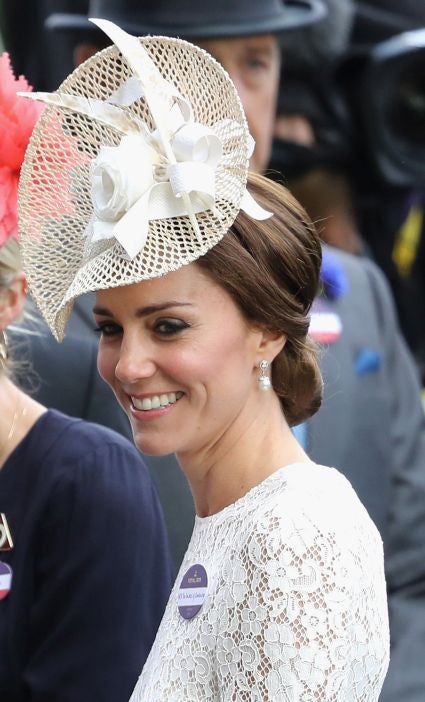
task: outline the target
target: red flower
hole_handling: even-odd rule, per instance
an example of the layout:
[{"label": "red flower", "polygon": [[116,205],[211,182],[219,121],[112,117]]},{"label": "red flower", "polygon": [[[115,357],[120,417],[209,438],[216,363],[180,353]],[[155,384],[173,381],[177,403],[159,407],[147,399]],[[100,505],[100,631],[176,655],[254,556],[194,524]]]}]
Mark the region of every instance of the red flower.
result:
[{"label": "red flower", "polygon": [[20,171],[27,146],[35,124],[44,108],[44,106],[16,95],[18,91],[28,92],[32,89],[23,76],[16,79],[11,68],[9,56],[6,52],[0,55],[0,246],[4,244],[10,236],[17,237],[17,190]]}]

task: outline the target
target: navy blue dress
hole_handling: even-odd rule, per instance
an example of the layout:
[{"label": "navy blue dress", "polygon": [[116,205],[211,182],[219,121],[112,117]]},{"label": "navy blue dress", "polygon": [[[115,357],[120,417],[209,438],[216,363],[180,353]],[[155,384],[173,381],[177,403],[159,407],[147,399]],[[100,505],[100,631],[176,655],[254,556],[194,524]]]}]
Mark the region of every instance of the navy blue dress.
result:
[{"label": "navy blue dress", "polygon": [[0,470],[0,512],[5,513],[15,544],[13,550],[0,553],[0,560],[13,568],[12,590],[0,603],[0,702],[127,702],[152,644],[171,589],[172,577],[166,534],[159,502],[146,469],[136,449],[122,437],[103,427],[70,418],[50,409],[37,422]]}]

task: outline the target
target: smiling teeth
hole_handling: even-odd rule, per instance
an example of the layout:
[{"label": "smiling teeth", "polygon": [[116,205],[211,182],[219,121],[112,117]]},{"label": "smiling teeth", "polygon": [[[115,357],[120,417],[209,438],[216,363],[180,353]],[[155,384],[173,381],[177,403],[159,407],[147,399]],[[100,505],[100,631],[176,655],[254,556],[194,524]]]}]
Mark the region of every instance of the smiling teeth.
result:
[{"label": "smiling teeth", "polygon": [[167,406],[173,404],[183,396],[183,392],[178,392],[176,393],[172,392],[167,394],[155,395],[148,398],[138,399],[134,397],[131,398],[134,407],[138,410],[149,410]]}]

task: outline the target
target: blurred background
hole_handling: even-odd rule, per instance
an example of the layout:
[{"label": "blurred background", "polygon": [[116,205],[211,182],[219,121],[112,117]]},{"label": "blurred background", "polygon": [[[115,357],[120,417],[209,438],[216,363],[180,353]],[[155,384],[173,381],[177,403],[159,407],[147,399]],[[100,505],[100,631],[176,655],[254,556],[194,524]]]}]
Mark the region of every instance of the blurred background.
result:
[{"label": "blurred background", "polygon": [[286,183],[319,224],[324,240],[357,255],[372,257],[384,271],[392,287],[403,332],[415,357],[424,383],[425,377],[425,252],[423,211],[425,187],[425,3],[421,0],[327,0],[329,12],[327,19],[315,27],[288,35],[282,45],[282,75],[284,87],[280,92],[271,173],[277,177],[283,174]]}]

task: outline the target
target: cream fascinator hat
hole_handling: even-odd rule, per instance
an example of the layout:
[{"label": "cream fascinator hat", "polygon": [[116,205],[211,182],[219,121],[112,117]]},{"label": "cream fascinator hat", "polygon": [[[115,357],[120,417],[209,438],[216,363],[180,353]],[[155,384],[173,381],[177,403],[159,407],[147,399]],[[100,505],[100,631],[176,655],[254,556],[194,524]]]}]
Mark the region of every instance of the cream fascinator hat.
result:
[{"label": "cream fascinator hat", "polygon": [[125,285],[167,274],[203,255],[225,235],[241,208],[256,220],[272,216],[258,205],[246,190],[248,162],[254,146],[240,101],[228,74],[207,52],[185,41],[161,37],[134,38],[107,20],[92,20],[116,44],[96,54],[73,72],[55,93],[26,93],[27,97],[48,103],[34,132],[22,168],[19,192],[19,224],[23,261],[32,295],[57,339],[61,340],[76,297],[87,292]]}]

